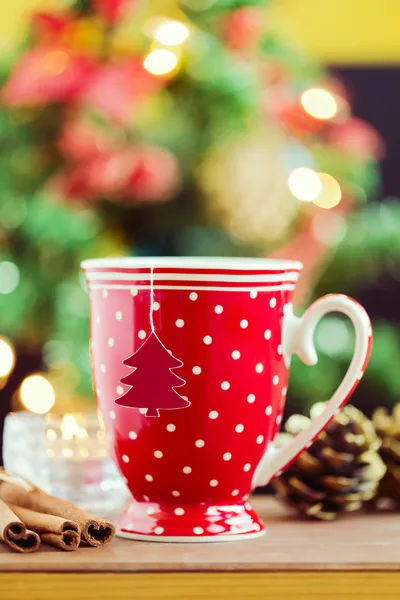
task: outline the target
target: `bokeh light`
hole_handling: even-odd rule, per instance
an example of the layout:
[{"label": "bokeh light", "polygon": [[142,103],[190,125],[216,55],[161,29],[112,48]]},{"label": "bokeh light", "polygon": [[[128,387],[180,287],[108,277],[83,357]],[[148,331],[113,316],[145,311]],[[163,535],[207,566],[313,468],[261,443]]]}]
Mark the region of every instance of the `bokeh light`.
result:
[{"label": "bokeh light", "polygon": [[34,374],[25,378],[22,383],[20,389],[20,397],[23,404],[27,409],[35,413],[44,414],[48,412],[53,406],[55,402],[55,392],[53,387],[49,380],[44,375],[38,374]]},{"label": "bokeh light", "polygon": [[10,341],[5,338],[0,338],[0,378],[4,378],[8,376],[14,368],[15,362],[15,353]]},{"label": "bokeh light", "polygon": [[324,173],[319,173],[319,177],[322,184],[322,188],[320,193],[317,197],[313,202],[318,206],[325,209],[330,209],[338,205],[342,198],[342,192],[339,184],[335,178],[328,174]]},{"label": "bokeh light", "polygon": [[150,73],[154,75],[166,75],[172,72],[176,68],[178,63],[178,59],[175,53],[169,50],[165,49],[154,49],[145,57],[143,65],[146,70]]},{"label": "bokeh light", "polygon": [[334,117],[338,111],[338,105],[334,96],[327,90],[320,88],[313,88],[305,91],[301,97],[301,103],[305,111],[314,118],[322,120],[328,120]]},{"label": "bokeh light", "polygon": [[0,262],[0,294],[9,294],[13,292],[17,287],[19,283],[20,279],[20,275],[18,267],[12,262],[8,261]]},{"label": "bokeh light", "polygon": [[189,35],[189,31],[188,27],[184,24],[178,21],[172,20],[163,20],[158,24],[153,32],[152,37],[157,41],[162,44],[169,46],[176,46],[181,44],[187,39]]},{"label": "bokeh light", "polygon": [[314,170],[307,168],[302,167],[296,168],[290,174],[288,182],[289,188],[294,197],[302,201],[313,201],[320,195],[322,188],[322,183],[318,174]]}]

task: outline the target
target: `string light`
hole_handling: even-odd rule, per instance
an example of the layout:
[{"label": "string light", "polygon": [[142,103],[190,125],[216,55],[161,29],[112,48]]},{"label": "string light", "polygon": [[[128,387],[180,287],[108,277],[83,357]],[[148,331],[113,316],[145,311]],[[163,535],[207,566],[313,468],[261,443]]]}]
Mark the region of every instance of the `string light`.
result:
[{"label": "string light", "polygon": [[35,413],[44,414],[48,412],[53,406],[55,402],[55,392],[53,387],[49,380],[44,375],[38,374],[34,374],[25,378],[20,387],[20,397],[23,404],[27,409]]},{"label": "string light", "polygon": [[13,292],[17,287],[19,283],[20,279],[20,275],[18,267],[13,263],[9,261],[0,262],[0,294],[9,294]]},{"label": "string light", "polygon": [[313,88],[305,91],[301,97],[301,103],[304,109],[308,114],[317,119],[326,120],[332,119],[338,113],[338,105],[334,96],[327,90],[320,88]]},{"label": "string light", "polygon": [[0,378],[5,378],[9,376],[14,367],[15,363],[15,353],[10,341],[5,338],[0,338]]},{"label": "string light", "polygon": [[297,199],[308,202],[313,201],[318,197],[322,189],[322,183],[318,174],[313,170],[308,168],[300,167],[293,170],[289,176],[288,185],[291,192]]},{"label": "string light", "polygon": [[186,41],[190,33],[188,27],[184,24],[178,21],[172,20],[163,20],[158,23],[151,36],[158,42],[164,45],[171,46],[176,46],[181,44]]},{"label": "string light", "polygon": [[164,49],[156,49],[149,52],[145,58],[143,65],[146,70],[150,73],[154,75],[166,75],[172,72],[176,68],[178,63],[178,59],[175,53],[170,50]]},{"label": "string light", "polygon": [[342,192],[339,184],[335,178],[328,174],[324,173],[319,173],[319,177],[322,184],[322,188],[320,193],[317,197],[313,202],[318,206],[325,209],[330,209],[338,205],[341,200],[342,196]]}]

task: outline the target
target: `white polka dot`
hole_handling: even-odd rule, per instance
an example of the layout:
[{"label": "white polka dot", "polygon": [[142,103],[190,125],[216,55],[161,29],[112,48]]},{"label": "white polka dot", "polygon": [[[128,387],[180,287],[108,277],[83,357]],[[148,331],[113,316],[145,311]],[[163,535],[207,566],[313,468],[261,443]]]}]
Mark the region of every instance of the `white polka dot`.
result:
[{"label": "white polka dot", "polygon": [[154,311],[158,311],[160,309],[160,305],[159,302],[155,301],[155,303],[154,301],[152,307]]},{"label": "white polka dot", "polygon": [[276,307],[277,301],[275,297],[273,297],[272,299],[271,297],[270,304],[269,302],[271,308],[272,308]]},{"label": "white polka dot", "polygon": [[129,458],[126,454],[123,454],[122,457],[123,462],[128,463],[129,463],[130,459]]},{"label": "white polka dot", "polygon": [[97,316],[95,322],[96,320],[96,324],[100,324],[101,321],[100,316]]},{"label": "white polka dot", "polygon": [[212,337],[208,335],[203,338],[203,340],[204,344],[209,345],[212,343]]},{"label": "white polka dot", "polygon": [[185,324],[183,319],[177,319],[175,323],[178,328],[182,328],[184,325]]},{"label": "white polka dot", "polygon": [[229,452],[227,452],[223,454],[223,460],[228,461],[232,458],[232,454]]},{"label": "white polka dot", "polygon": [[137,433],[133,431],[130,431],[128,435],[131,440],[133,440],[137,439]]},{"label": "white polka dot", "polygon": [[246,463],[243,468],[244,471],[247,472],[251,469],[251,465],[250,463]]},{"label": "white polka dot", "polygon": [[262,363],[258,363],[256,366],[256,372],[258,373],[262,373],[264,369],[264,367]]},{"label": "white polka dot", "polygon": [[111,410],[110,412],[109,410],[109,415],[110,419],[114,420],[116,419],[116,415],[115,411]]},{"label": "white polka dot", "polygon": [[264,436],[263,435],[259,435],[258,437],[257,435],[256,442],[258,444],[262,444],[264,440]]},{"label": "white polka dot", "polygon": [[248,326],[248,321],[246,319],[242,319],[240,322],[240,327],[244,329],[246,329]]},{"label": "white polka dot", "polygon": [[283,387],[282,390],[282,396],[286,396],[287,392],[287,388],[285,387]]},{"label": "white polka dot", "polygon": [[157,511],[158,510],[154,507],[149,507],[146,509],[146,513],[149,515],[155,514]]},{"label": "white polka dot", "polygon": [[281,422],[282,420],[282,415],[278,415],[276,419],[276,423],[278,426]]},{"label": "white polka dot", "polygon": [[176,490],[173,490],[172,493],[173,496],[178,497],[180,496],[180,492]]},{"label": "white polka dot", "polygon": [[146,336],[146,332],[143,330],[139,330],[138,335],[138,336],[140,339],[144,339]]},{"label": "white polka dot", "polygon": [[252,290],[250,293],[250,298],[255,299],[257,297],[258,293],[256,290]]},{"label": "white polka dot", "polygon": [[272,406],[267,406],[265,410],[265,414],[268,416],[270,416],[272,413]]},{"label": "white polka dot", "polygon": [[102,363],[100,367],[102,372],[105,373],[106,373],[106,366],[103,364]]},{"label": "white polka dot", "polygon": [[132,287],[130,291],[130,292],[132,296],[136,296],[138,293],[138,289],[136,287]]},{"label": "white polka dot", "polygon": [[189,401],[188,400],[188,397],[186,396],[182,396],[184,395],[180,396],[185,400]]},{"label": "white polka dot", "polygon": [[105,288],[102,293],[102,295],[104,299],[108,297],[108,292]]},{"label": "white polka dot", "polygon": [[192,468],[190,466],[186,466],[182,469],[184,474],[190,474],[192,472]]},{"label": "white polka dot", "polygon": [[204,531],[202,527],[194,527],[193,531],[196,535],[200,535],[204,533]]},{"label": "white polka dot", "polygon": [[200,448],[204,447],[205,443],[204,440],[200,439],[198,439],[197,441],[196,439],[195,446],[199,448]]},{"label": "white polka dot", "polygon": [[197,366],[194,366],[192,370],[193,374],[197,375],[201,373],[202,371],[201,367]]},{"label": "white polka dot", "polygon": [[230,387],[230,383],[227,381],[223,381],[221,384],[222,391],[223,390],[228,390]]},{"label": "white polka dot", "polygon": [[272,381],[273,385],[278,385],[279,381],[279,377],[278,375],[274,375]]},{"label": "white polka dot", "polygon": [[219,415],[220,414],[216,411],[211,411],[209,414],[209,418],[212,419],[217,419]]},{"label": "white polka dot", "polygon": [[269,340],[270,339],[272,334],[271,335],[271,331],[272,330],[269,329],[265,330],[264,335],[264,336],[266,340]]},{"label": "white polka dot", "polygon": [[146,415],[148,410],[147,408],[139,408],[139,413],[143,415]]},{"label": "white polka dot", "polygon": [[240,433],[244,431],[244,426],[243,424],[239,424],[235,426],[235,431],[238,433]]},{"label": "white polka dot", "polygon": [[254,394],[250,394],[247,396],[247,400],[249,404],[253,403],[256,399],[256,396]]},{"label": "white polka dot", "polygon": [[152,475],[148,474],[146,474],[145,477],[146,481],[151,482],[153,481],[153,479]]},{"label": "white polka dot", "polygon": [[199,295],[195,292],[191,292],[189,296],[190,300],[194,301],[197,300],[198,296]]},{"label": "white polka dot", "polygon": [[170,432],[174,432],[176,430],[176,426],[173,424],[168,424],[166,427],[167,431]]},{"label": "white polka dot", "polygon": [[233,490],[231,495],[234,496],[240,495],[239,494],[239,490],[237,489],[235,489]]},{"label": "white polka dot", "polygon": [[143,495],[143,500],[147,502],[151,501],[150,500],[150,499],[147,495]]},{"label": "white polka dot", "polygon": [[109,338],[108,341],[108,345],[109,347],[113,347],[114,345],[114,340],[113,338]]},{"label": "white polka dot", "polygon": [[249,502],[246,502],[244,505],[247,510],[252,510],[252,507]]},{"label": "white polka dot", "polygon": [[210,479],[209,485],[212,487],[216,487],[218,485],[218,481],[216,479],[212,479],[211,481]]},{"label": "white polka dot", "polygon": [[283,348],[282,344],[279,344],[277,350],[278,355],[282,355],[283,353]]},{"label": "white polka dot", "polygon": [[116,391],[118,395],[119,395],[123,394],[124,390],[122,386],[118,385],[120,386],[117,386]]},{"label": "white polka dot", "polygon": [[121,311],[117,311],[115,315],[117,321],[118,319],[118,321],[122,320],[122,313]]},{"label": "white polka dot", "polygon": [[158,526],[154,529],[154,533],[157,535],[161,535],[164,531],[164,528],[160,526]]},{"label": "white polka dot", "polygon": [[163,457],[163,453],[161,451],[157,450],[154,452],[154,456],[157,458],[161,458]]},{"label": "white polka dot", "polygon": [[238,360],[239,359],[241,355],[239,351],[238,350],[234,350],[232,353],[232,357],[234,360]]},{"label": "white polka dot", "polygon": [[182,508],[180,507],[176,507],[178,508],[174,509],[174,514],[178,516],[180,516],[184,514],[185,512],[186,511]]},{"label": "white polka dot", "polygon": [[221,305],[216,305],[214,309],[215,313],[217,314],[221,314],[223,311],[223,306]]}]

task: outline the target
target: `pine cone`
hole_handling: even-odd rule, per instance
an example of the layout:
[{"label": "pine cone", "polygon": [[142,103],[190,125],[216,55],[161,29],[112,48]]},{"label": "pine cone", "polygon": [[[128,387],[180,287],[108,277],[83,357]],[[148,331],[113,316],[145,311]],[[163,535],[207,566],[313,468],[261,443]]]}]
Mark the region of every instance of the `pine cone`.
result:
[{"label": "pine cone", "polygon": [[[279,497],[289,504],[296,507],[299,512],[310,517],[322,520],[333,520],[341,512],[347,512],[360,509],[364,503],[375,496],[379,482],[385,473],[385,466],[378,453],[381,443],[370,420],[360,411],[353,406],[348,405],[333,419],[325,431],[321,433],[310,448],[304,451],[288,469],[272,483]],[[301,415],[294,415],[288,419],[285,428],[286,433],[278,437],[279,446],[289,440],[298,432],[307,428],[311,420]]]},{"label": "pine cone", "polygon": [[391,416],[385,408],[378,408],[373,415],[373,424],[378,434],[382,439],[382,444],[380,450],[380,455],[386,465],[387,469],[383,478],[380,482],[377,494],[376,504],[379,505],[381,499],[386,499],[390,501],[394,504],[396,508],[400,508],[400,403],[395,406]]}]

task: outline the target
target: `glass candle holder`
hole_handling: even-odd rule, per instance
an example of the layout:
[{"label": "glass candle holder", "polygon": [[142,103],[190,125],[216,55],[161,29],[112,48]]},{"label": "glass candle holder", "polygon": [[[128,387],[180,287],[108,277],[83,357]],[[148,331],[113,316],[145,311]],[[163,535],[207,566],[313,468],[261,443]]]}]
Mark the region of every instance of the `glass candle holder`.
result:
[{"label": "glass candle holder", "polygon": [[96,412],[78,413],[61,415],[53,414],[40,415],[29,412],[17,412],[8,415],[5,422],[3,455],[5,467],[8,471],[22,475],[47,492],[70,501],[80,507],[93,513],[108,517],[120,511],[129,498],[129,493],[122,478],[109,455],[109,446],[104,427],[99,420]]}]

